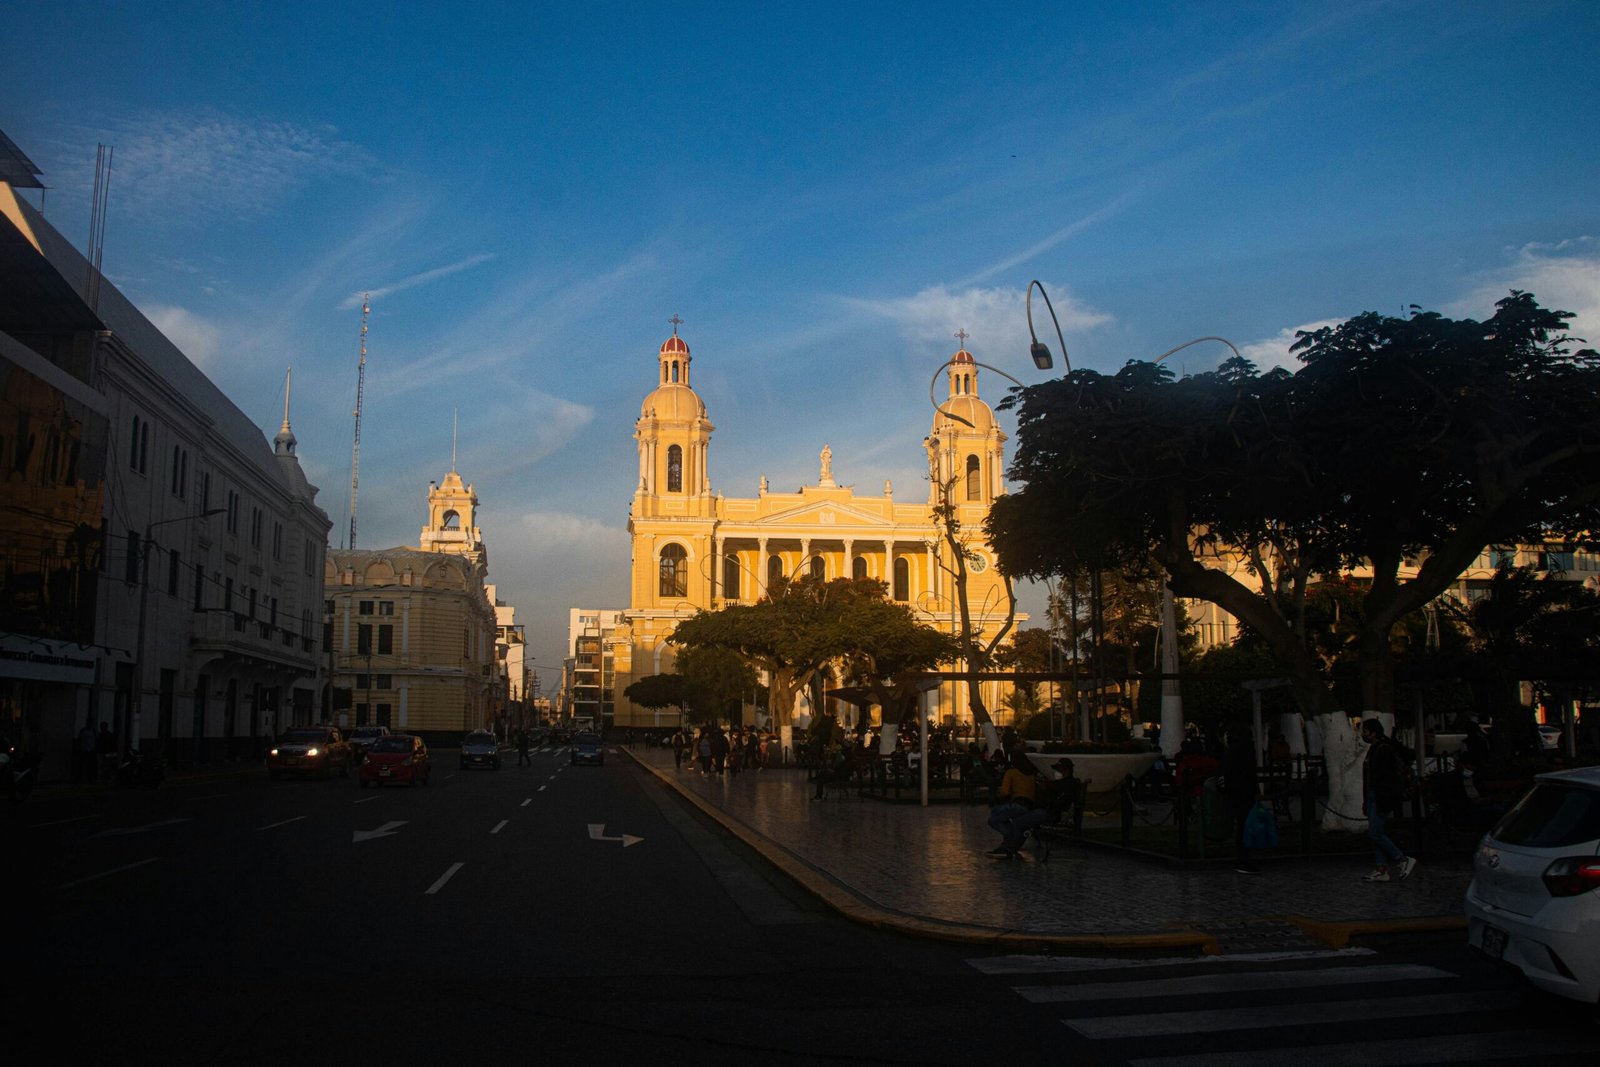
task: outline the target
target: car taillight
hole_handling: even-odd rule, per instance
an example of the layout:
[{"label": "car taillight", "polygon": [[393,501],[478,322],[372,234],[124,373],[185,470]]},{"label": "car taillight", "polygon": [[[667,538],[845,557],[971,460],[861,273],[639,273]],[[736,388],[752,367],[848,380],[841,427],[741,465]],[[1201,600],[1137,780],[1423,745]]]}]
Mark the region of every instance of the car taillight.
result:
[{"label": "car taillight", "polygon": [[1572,897],[1600,888],[1600,857],[1568,857],[1553,861],[1543,874],[1542,879],[1551,897]]}]

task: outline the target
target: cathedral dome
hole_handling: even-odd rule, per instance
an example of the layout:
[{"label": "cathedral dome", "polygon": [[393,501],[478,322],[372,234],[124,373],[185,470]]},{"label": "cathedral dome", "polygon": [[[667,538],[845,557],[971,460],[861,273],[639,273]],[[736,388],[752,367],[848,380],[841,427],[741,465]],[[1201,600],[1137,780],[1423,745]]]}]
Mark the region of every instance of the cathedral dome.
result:
[{"label": "cathedral dome", "polygon": [[688,356],[690,352],[689,348],[683,339],[675,333],[661,345],[659,352],[661,356],[674,355]]},{"label": "cathedral dome", "polygon": [[641,406],[641,418],[655,418],[663,420],[690,420],[707,418],[706,405],[696,392],[687,386],[679,384],[665,384],[658,387],[645,398]]},{"label": "cathedral dome", "polygon": [[[995,427],[995,418],[988,404],[974,394],[952,396],[943,402],[934,418],[933,429],[936,434],[947,432],[986,433]],[[950,416],[964,419],[965,423],[960,422]]]}]

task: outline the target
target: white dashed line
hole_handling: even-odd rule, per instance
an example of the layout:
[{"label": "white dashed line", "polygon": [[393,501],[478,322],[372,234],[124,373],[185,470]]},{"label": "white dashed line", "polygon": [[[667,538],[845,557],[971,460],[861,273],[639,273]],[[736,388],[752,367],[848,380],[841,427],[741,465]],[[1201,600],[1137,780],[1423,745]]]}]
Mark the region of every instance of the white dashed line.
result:
[{"label": "white dashed line", "polygon": [[64,889],[73,887],[116,874],[137,868],[156,861],[156,857],[152,857],[103,872],[58,885],[57,889]]},{"label": "white dashed line", "polygon": [[369,802],[379,799],[375,796],[371,797],[368,797],[356,800],[352,803],[357,805]]},{"label": "white dashed line", "polygon": [[492,834],[496,834],[508,824],[509,820],[502,819],[495,827],[489,831]]},{"label": "white dashed line", "polygon": [[532,802],[532,798],[527,798],[518,806],[522,807],[526,807]]},{"label": "white dashed line", "polygon": [[297,816],[260,827],[257,831],[263,831],[268,830],[302,820],[306,818],[305,816]]},{"label": "white dashed line", "polygon": [[425,893],[425,895],[432,895],[437,894],[450,879],[464,866],[464,862],[456,862],[449,867],[445,872]]},{"label": "white dashed line", "polygon": [[549,787],[546,785],[540,786],[538,791],[543,792]]}]

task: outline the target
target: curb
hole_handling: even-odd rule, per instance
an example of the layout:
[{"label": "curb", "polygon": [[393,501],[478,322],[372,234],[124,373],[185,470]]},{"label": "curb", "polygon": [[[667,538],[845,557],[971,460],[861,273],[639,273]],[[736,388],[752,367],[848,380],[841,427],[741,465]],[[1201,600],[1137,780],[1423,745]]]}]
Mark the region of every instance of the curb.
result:
[{"label": "curb", "polygon": [[1146,952],[1187,951],[1207,956],[1221,953],[1217,937],[1200,931],[1142,934],[1060,935],[996,929],[905,915],[880,907],[860,897],[849,888],[694,793],[681,787],[676,780],[623,747],[630,759],[757,852],[762,858],[843,917],[872,928],[951,943],[1020,949],[1047,948],[1091,955],[1120,951]]},{"label": "curb", "polygon": [[1385,937],[1409,934],[1447,932],[1465,932],[1468,924],[1465,916],[1443,916],[1377,920],[1330,921],[1289,914],[1285,919],[1299,928],[1308,936],[1336,950],[1346,948],[1355,937]]}]

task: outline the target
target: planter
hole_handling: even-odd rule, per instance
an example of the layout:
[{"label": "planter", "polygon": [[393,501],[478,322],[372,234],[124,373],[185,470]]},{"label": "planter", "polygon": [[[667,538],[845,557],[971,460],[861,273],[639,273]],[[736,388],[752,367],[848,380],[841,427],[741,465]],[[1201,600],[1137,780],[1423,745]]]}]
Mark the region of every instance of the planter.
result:
[{"label": "planter", "polygon": [[1065,758],[1072,760],[1075,777],[1084,781],[1091,792],[1106,792],[1114,789],[1130,774],[1137,780],[1149,770],[1160,756],[1158,752],[1142,753],[1041,755],[1037,758],[1045,762],[1046,767],[1057,759]]}]

